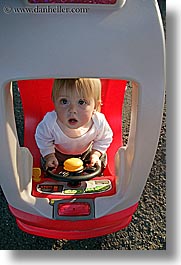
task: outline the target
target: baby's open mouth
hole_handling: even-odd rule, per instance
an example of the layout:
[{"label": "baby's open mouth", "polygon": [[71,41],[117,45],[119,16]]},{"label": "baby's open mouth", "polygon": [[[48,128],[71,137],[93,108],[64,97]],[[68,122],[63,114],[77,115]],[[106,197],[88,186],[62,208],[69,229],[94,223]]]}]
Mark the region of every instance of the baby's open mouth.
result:
[{"label": "baby's open mouth", "polygon": [[79,121],[73,118],[72,118],[68,120],[69,124],[73,125],[77,123]]}]

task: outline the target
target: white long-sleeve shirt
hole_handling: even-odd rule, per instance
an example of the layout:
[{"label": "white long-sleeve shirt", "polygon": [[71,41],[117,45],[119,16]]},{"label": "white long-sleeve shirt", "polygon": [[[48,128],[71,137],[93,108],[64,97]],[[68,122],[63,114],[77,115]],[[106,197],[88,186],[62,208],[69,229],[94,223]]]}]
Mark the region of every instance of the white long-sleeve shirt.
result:
[{"label": "white long-sleeve shirt", "polygon": [[104,154],[112,141],[113,134],[111,129],[104,115],[99,112],[95,112],[92,117],[93,124],[89,130],[81,136],[74,138],[69,137],[62,131],[57,122],[57,115],[55,111],[47,113],[44,117],[42,121],[37,125],[35,136],[36,142],[40,151],[40,152],[43,157],[51,153],[55,153],[55,148],[60,152],[66,154],[72,154],[76,155],[84,153],[89,147],[92,143],[92,148]]}]

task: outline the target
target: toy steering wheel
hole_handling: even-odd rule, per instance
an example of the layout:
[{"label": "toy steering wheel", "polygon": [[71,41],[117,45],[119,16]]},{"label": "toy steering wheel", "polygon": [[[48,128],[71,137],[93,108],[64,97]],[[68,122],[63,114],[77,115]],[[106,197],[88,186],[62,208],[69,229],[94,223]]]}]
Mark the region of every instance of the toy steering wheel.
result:
[{"label": "toy steering wheel", "polygon": [[83,166],[83,162],[81,159],[77,158],[69,158],[71,159],[67,159],[64,163],[64,166],[59,169],[60,168],[56,169],[48,168],[46,172],[48,177],[52,178],[52,179],[65,182],[69,182],[75,185],[79,182],[89,180],[101,174],[101,167],[97,164],[96,163],[93,167],[89,167]]}]

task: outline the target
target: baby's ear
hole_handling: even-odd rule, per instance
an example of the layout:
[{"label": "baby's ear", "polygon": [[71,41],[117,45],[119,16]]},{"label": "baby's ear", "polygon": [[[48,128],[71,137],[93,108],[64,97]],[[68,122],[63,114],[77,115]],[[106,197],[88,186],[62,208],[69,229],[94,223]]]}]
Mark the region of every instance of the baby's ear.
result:
[{"label": "baby's ear", "polygon": [[101,100],[98,100],[96,105],[95,108],[96,111],[101,111],[101,106],[102,104]]}]

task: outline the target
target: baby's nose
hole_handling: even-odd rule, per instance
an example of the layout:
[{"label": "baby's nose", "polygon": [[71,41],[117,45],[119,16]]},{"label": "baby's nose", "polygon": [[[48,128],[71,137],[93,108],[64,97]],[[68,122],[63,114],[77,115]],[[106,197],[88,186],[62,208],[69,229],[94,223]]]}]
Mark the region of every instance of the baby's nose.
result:
[{"label": "baby's nose", "polygon": [[74,104],[70,104],[69,111],[71,113],[76,113],[77,112],[76,105]]}]

